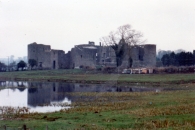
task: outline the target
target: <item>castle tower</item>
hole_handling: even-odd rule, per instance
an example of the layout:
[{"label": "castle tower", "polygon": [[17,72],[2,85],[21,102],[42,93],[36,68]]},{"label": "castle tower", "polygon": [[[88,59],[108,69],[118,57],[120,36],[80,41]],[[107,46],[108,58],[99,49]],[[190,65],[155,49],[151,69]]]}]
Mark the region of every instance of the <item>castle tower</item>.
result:
[{"label": "castle tower", "polygon": [[50,45],[37,44],[36,42],[33,43],[28,45],[28,60],[31,59],[33,59],[37,61],[38,67],[49,68],[51,68],[51,50]]},{"label": "castle tower", "polygon": [[130,57],[132,58],[132,67],[138,68],[141,67],[155,67],[156,65],[156,45],[152,44],[144,44],[146,45],[137,46],[133,46],[131,49]]},{"label": "castle tower", "polygon": [[144,52],[143,61],[145,66],[148,67],[155,67],[156,65],[156,45],[152,44],[147,44],[143,46]]}]

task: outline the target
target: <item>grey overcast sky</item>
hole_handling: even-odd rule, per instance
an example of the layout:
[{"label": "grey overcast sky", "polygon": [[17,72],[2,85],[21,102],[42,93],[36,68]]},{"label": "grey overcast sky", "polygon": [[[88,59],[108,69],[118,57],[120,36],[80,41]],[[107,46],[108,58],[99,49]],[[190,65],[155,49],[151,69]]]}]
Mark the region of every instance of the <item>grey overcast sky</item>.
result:
[{"label": "grey overcast sky", "polygon": [[120,26],[126,24],[130,24],[134,30],[141,31],[144,35],[144,39],[147,39],[147,44],[157,44],[157,49],[170,50],[182,49],[189,51],[195,50],[195,0],[0,0],[0,58],[15,55],[15,57],[27,56],[27,45],[34,42],[51,45],[51,49],[60,49],[66,52],[70,50],[75,45],[88,43],[88,41],[93,41],[97,44],[99,44],[99,39],[103,36],[108,35],[110,31],[114,31]]}]

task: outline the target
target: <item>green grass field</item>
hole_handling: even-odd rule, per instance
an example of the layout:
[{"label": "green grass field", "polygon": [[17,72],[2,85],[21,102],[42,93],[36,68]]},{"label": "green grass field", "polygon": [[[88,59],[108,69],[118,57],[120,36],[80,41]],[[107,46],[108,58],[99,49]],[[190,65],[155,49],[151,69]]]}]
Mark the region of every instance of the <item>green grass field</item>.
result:
[{"label": "green grass field", "polygon": [[[45,129],[52,130],[77,129],[143,129],[194,129],[195,125],[195,74],[162,74],[140,75],[106,74],[92,74],[92,73],[80,70],[46,70],[42,71],[6,72],[0,72],[0,79],[15,80],[30,80],[61,81],[67,81],[96,83],[98,82],[103,83],[115,81],[121,83],[139,83],[160,84],[166,84],[166,88],[186,88],[185,90],[160,92],[138,92],[130,93],[132,92],[109,93],[90,93],[86,92],[80,93],[67,93],[72,96],[76,96],[78,99],[71,104],[71,109],[65,110],[65,109],[58,112],[48,113],[27,113],[29,114],[6,112],[0,115],[0,129],[3,129],[6,124],[8,130],[20,130],[24,124],[31,130],[41,130]],[[0,107],[0,111],[3,111],[4,107]]]},{"label": "green grass field", "polygon": [[144,74],[136,74],[132,75],[126,74],[107,74],[97,73],[93,74],[89,71],[77,70],[44,70],[40,71],[29,71],[9,72],[0,72],[0,79],[15,80],[35,80],[54,81],[73,82],[78,82],[97,83],[105,83],[111,81],[115,81],[119,83],[166,83],[171,84],[171,83],[175,84],[184,83],[194,83],[195,81],[195,75],[194,73],[190,74]]},{"label": "green grass field", "polygon": [[[190,91],[183,91],[161,92],[155,93],[157,92],[129,93],[69,93],[72,95],[80,97],[85,97],[71,105],[72,108],[67,110],[62,110],[59,112],[39,114],[38,113],[26,114],[19,114],[16,116],[6,116],[5,120],[0,120],[0,129],[5,125],[7,126],[8,130],[12,130],[21,128],[24,124],[32,130],[41,130],[46,129],[46,127],[50,130],[77,129],[138,129],[193,129],[195,126],[195,90]],[[87,97],[92,98],[89,101]]]}]

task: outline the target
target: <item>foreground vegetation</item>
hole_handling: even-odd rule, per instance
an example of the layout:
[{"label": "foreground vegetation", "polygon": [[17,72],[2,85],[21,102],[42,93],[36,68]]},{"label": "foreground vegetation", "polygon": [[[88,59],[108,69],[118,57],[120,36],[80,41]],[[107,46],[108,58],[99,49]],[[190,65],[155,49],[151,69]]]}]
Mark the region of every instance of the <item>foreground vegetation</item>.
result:
[{"label": "foreground vegetation", "polygon": [[138,83],[161,84],[166,84],[167,88],[180,88],[183,90],[177,91],[155,92],[138,92],[130,93],[132,92],[104,93],[90,93],[86,92],[80,93],[65,93],[69,96],[74,97],[70,109],[64,109],[58,112],[48,113],[30,113],[27,108],[22,108],[0,107],[0,129],[2,129],[6,126],[8,130],[22,129],[23,125],[27,126],[31,130],[41,130],[46,129],[50,130],[77,129],[130,129],[128,128],[137,129],[194,129],[195,125],[195,87],[194,81],[195,77],[195,74],[164,74],[140,75],[104,74],[96,72],[77,70],[46,70],[42,71],[31,71],[9,72],[4,72],[0,73],[0,79],[5,80],[21,80],[54,81],[73,82],[96,83],[105,83],[109,82],[126,83]]},{"label": "foreground vegetation", "polygon": [[[6,110],[2,107],[1,112],[4,109],[4,114],[1,115],[0,120],[0,126],[1,130],[5,124],[9,130],[17,129],[21,129],[24,124],[32,130],[42,130],[47,128],[50,130],[56,129],[60,130],[65,129],[126,129],[130,128],[135,129],[160,129],[164,128],[175,129],[193,129],[195,126],[195,101],[195,90],[190,91],[186,90],[184,91],[158,92],[128,93],[124,92],[120,93],[67,93],[78,99],[71,104],[72,109],[64,109],[59,112],[49,113],[28,113],[28,110],[19,110],[18,107],[16,112],[10,108]],[[192,84],[190,87],[194,87]],[[7,110],[8,114],[5,114]]]},{"label": "foreground vegetation", "polygon": [[31,80],[42,81],[54,81],[73,82],[92,83],[103,83],[116,81],[118,83],[150,83],[154,84],[165,83],[171,84],[170,83],[174,84],[185,83],[194,83],[195,75],[194,73],[188,74],[136,74],[132,75],[126,74],[103,74],[97,71],[93,71],[75,70],[41,70],[37,71],[27,71],[7,72],[0,72],[0,79],[3,80],[28,80],[33,81]]}]

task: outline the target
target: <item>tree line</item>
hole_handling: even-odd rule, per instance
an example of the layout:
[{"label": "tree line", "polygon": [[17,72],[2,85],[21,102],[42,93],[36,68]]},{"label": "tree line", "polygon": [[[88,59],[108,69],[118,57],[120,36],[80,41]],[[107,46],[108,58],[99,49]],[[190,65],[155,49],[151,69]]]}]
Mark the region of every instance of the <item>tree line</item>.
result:
[{"label": "tree line", "polygon": [[7,65],[1,62],[0,63],[0,72],[5,71],[12,71],[19,70],[21,67],[21,70],[24,70],[25,67],[27,67],[27,63],[22,60],[20,61],[16,64],[16,62],[14,61],[11,63],[10,63]]},{"label": "tree line", "polygon": [[[5,63],[0,62],[0,72],[3,71],[14,71],[12,70],[16,71],[14,70],[20,70],[18,69],[24,70],[25,67],[27,67],[27,63],[24,61],[23,60],[19,61],[16,65],[16,63],[14,60],[11,64],[10,62],[9,65],[3,64]],[[29,59],[28,62],[28,63],[31,68],[31,69],[35,66],[37,66],[37,61],[33,59]]]},{"label": "tree line", "polygon": [[163,57],[161,59],[163,66],[191,66],[195,64],[195,55],[194,57],[193,53],[189,52],[181,52],[176,54],[175,52],[170,52],[172,53],[163,55]]}]

